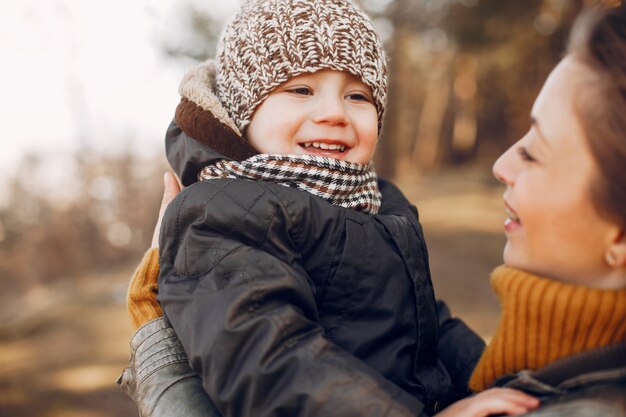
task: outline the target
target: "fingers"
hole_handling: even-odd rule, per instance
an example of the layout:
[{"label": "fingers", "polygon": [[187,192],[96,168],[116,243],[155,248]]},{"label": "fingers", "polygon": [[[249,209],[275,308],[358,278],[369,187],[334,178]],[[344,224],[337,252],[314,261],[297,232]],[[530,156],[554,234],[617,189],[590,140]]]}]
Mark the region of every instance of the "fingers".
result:
[{"label": "fingers", "polygon": [[441,412],[437,417],[484,417],[495,414],[519,415],[524,414],[538,407],[540,403],[538,399],[519,391],[506,388],[496,388],[484,391],[472,397],[456,402]]},{"label": "fingers", "polygon": [[166,172],[164,175],[164,191],[162,203],[162,208],[167,205],[174,199],[176,195],[180,192],[181,188],[177,180],[172,173]]},{"label": "fingers", "polygon": [[159,248],[160,226],[165,210],[169,204],[176,196],[180,192],[181,188],[180,184],[173,174],[169,172],[165,172],[163,179],[164,185],[164,190],[157,222],[154,229],[151,247],[154,248]]},{"label": "fingers", "polygon": [[475,401],[472,405],[474,409],[478,411],[477,416],[481,415],[497,414],[518,415],[526,413],[538,407],[540,403],[538,399],[520,391],[507,388],[494,388],[482,392],[473,398]]}]

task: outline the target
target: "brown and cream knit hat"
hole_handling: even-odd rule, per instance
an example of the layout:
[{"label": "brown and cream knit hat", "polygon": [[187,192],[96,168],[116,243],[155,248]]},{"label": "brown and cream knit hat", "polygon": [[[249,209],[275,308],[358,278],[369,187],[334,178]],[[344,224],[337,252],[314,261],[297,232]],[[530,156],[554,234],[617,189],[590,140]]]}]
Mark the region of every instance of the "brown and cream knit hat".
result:
[{"label": "brown and cream knit hat", "polygon": [[245,0],[243,6],[226,27],[221,36],[217,53],[217,95],[240,131],[244,131],[257,107],[275,87],[298,75],[325,69],[344,71],[354,75],[371,88],[378,114],[379,130],[384,112],[387,88],[387,63],[381,42],[368,16],[349,0]]}]

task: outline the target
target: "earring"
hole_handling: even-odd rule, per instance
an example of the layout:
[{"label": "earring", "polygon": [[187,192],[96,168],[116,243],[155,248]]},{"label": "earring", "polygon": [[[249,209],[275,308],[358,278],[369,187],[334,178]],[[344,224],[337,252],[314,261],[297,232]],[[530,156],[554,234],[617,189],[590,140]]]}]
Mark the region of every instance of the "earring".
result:
[{"label": "earring", "polygon": [[614,267],[616,265],[617,261],[617,260],[615,256],[612,252],[607,252],[605,258],[605,259],[607,263],[610,267]]}]

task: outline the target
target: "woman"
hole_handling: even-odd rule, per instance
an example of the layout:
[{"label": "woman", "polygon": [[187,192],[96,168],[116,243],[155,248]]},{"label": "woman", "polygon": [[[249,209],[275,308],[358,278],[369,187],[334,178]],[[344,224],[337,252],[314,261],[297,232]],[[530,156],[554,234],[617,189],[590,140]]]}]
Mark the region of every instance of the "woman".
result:
[{"label": "woman", "polygon": [[505,222],[507,241],[504,251],[505,266],[494,271],[491,282],[502,303],[504,312],[499,328],[474,372],[470,383],[474,390],[482,390],[500,377],[528,370],[500,380],[495,385],[522,389],[542,397],[545,403],[537,415],[626,415],[626,169],[626,6],[605,12],[596,11],[580,18],[573,31],[567,55],[552,72],[533,106],[530,131],[497,160],[493,169],[495,177],[507,186],[504,201],[508,217]]},{"label": "woman", "polygon": [[[505,223],[507,242],[504,252],[505,265],[493,271],[492,284],[501,299],[504,311],[500,326],[472,376],[471,385],[477,393],[491,386],[517,389],[539,397],[542,404],[528,415],[609,416],[626,416],[626,176],[626,30],[626,6],[604,11],[594,10],[581,17],[574,28],[567,55],[550,75],[532,110],[530,131],[498,159],[494,167],[494,175],[507,186],[504,198],[508,217]],[[143,361],[139,358],[172,346],[163,345],[162,336],[154,343],[148,334],[167,331],[167,326],[156,320],[140,330],[133,340],[133,352],[138,352],[122,380],[140,403],[144,415],[163,413],[164,406],[186,406],[197,415],[209,415],[211,405],[205,401],[189,402],[202,397],[201,389],[194,392],[194,376],[186,371],[183,352],[175,351],[176,363],[159,356],[159,361]],[[515,397],[515,391],[488,391],[469,399],[457,402],[442,412],[442,416],[484,416],[494,412],[520,413],[535,408],[526,397]],[[162,366],[168,363],[180,372],[167,375]],[[170,177],[166,190],[175,195],[175,186]],[[181,392],[190,396],[184,401]]]}]

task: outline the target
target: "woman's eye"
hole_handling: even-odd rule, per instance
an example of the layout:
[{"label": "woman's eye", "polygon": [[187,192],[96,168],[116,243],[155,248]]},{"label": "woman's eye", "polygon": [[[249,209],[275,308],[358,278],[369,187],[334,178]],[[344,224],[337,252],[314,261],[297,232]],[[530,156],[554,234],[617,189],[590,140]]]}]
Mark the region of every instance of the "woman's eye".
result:
[{"label": "woman's eye", "polygon": [[312,91],[310,88],[306,87],[296,87],[289,89],[288,92],[298,95],[312,95]]},{"label": "woman's eye", "polygon": [[536,159],[529,153],[527,148],[523,147],[519,147],[518,149],[518,153],[520,157],[523,161],[532,162],[536,161]]}]

